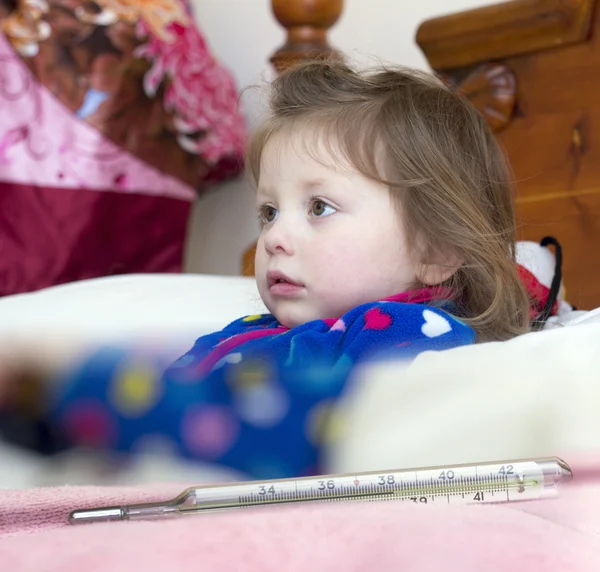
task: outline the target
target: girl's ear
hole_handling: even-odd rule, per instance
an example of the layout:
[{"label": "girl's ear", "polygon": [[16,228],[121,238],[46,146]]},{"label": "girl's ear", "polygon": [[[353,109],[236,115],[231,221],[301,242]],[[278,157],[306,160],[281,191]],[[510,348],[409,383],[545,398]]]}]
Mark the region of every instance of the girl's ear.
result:
[{"label": "girl's ear", "polygon": [[443,283],[453,276],[458,269],[462,266],[463,262],[457,256],[449,256],[451,257],[446,257],[443,263],[437,263],[421,264],[417,276],[420,282],[428,286],[434,286]]}]

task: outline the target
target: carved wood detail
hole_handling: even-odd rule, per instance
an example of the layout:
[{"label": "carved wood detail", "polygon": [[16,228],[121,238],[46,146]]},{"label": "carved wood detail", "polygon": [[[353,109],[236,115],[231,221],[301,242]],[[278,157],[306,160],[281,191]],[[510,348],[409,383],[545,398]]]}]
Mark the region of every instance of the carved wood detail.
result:
[{"label": "carved wood detail", "polygon": [[478,66],[470,71],[462,81],[457,81],[455,74],[440,74],[445,81],[457,85],[458,89],[465,95],[484,117],[494,132],[498,132],[508,125],[513,116],[517,100],[517,82],[515,74],[508,65],[501,63],[488,63]]},{"label": "carved wood detail", "polygon": [[416,35],[416,41],[433,69],[440,70],[469,66],[477,63],[505,58],[582,42],[589,38],[596,0],[520,0],[501,3],[430,19],[421,24]]},{"label": "carved wood detail", "polygon": [[343,0],[272,0],[271,4],[273,13],[278,22],[285,28],[287,35],[284,45],[279,48],[271,58],[271,62],[275,68],[279,72],[296,63],[327,57],[335,56],[335,52],[328,42],[327,35],[329,30],[339,19],[343,10]]}]

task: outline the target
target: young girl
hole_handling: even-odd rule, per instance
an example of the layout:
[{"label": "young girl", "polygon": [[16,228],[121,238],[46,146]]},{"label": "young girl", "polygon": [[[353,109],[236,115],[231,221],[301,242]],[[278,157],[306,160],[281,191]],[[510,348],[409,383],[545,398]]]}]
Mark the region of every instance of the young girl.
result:
[{"label": "young girl", "polygon": [[342,64],[323,62],[297,66],[274,81],[270,101],[271,115],[255,132],[248,149],[248,169],[256,185],[257,214],[262,227],[256,255],[256,281],[269,315],[243,317],[219,332],[199,338],[192,349],[160,375],[134,377],[141,356],[122,349],[103,349],[66,374],[47,392],[48,410],[43,413],[69,444],[83,444],[132,452],[147,435],[160,435],[172,440],[181,455],[228,466],[255,478],[289,477],[318,472],[319,451],[328,415],[345,386],[355,363],[384,356],[407,359],[425,350],[441,350],[479,341],[508,339],[528,330],[528,300],[516,269],[513,200],[509,169],[494,136],[478,112],[453,89],[430,75],[404,69],[385,69],[359,73]]}]

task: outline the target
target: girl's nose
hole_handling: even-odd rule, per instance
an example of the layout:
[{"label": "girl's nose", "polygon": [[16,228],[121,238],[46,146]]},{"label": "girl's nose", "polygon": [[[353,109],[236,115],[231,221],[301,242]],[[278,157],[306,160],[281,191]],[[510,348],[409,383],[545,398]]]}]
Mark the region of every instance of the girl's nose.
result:
[{"label": "girl's nose", "polygon": [[266,250],[270,255],[281,254],[291,255],[294,254],[294,243],[293,234],[291,226],[291,221],[285,221],[280,217],[265,231],[264,244]]}]

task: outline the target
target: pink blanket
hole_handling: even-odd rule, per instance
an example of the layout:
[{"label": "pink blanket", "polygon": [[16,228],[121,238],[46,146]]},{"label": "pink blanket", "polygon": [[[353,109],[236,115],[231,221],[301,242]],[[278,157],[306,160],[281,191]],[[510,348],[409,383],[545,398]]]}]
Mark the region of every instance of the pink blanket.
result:
[{"label": "pink blanket", "polygon": [[150,522],[129,522],[71,526],[66,523],[67,514],[74,508],[158,500],[178,494],[186,485],[155,486],[143,490],[123,488],[68,487],[0,492],[0,560],[3,570],[42,572],[46,570],[75,571],[167,570],[190,571],[234,570],[280,572],[335,570],[358,571],[375,569],[411,571],[456,570],[479,571],[534,570],[538,572],[565,570],[583,572],[600,570],[600,484],[581,478],[556,500],[495,506],[424,506],[395,502],[355,503],[320,503],[239,510]]}]

